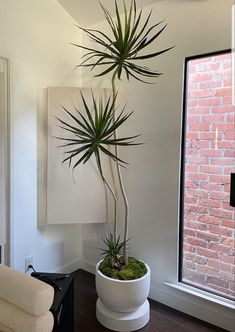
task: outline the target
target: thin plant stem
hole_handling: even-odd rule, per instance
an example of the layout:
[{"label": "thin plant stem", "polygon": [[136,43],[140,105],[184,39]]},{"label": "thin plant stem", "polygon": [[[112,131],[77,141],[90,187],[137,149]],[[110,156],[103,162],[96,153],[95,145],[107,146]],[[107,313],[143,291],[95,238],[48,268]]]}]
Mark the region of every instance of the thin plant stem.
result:
[{"label": "thin plant stem", "polygon": [[[119,183],[124,203],[125,210],[124,223],[124,238],[123,257],[124,265],[127,266],[128,264],[127,242],[128,237],[128,233],[129,213],[129,205],[128,200],[125,189],[122,177],[120,166],[118,162],[118,160],[116,163],[118,178]],[[115,105],[116,91],[115,80],[117,72],[118,71],[115,71],[112,77],[112,89],[114,104],[113,106],[115,111]],[[116,144],[114,148],[115,150],[115,156],[119,156],[118,146]],[[114,134],[114,139],[118,138],[117,137],[117,133],[115,129]],[[113,121],[115,121],[115,112],[113,112]]]},{"label": "thin plant stem", "polygon": [[114,239],[116,242],[117,236],[117,198],[114,191],[111,186],[110,184],[104,176],[102,176],[103,180],[105,184],[109,190],[113,198],[114,202],[114,229],[113,231]]}]

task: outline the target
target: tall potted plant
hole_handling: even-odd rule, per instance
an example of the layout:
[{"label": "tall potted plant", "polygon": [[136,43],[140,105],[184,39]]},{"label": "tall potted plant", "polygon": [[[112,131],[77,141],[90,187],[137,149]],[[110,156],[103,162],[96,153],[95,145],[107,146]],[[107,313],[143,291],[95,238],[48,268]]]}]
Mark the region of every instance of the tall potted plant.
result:
[{"label": "tall potted plant", "polygon": [[[128,239],[129,205],[122,177],[121,167],[127,163],[120,158],[119,147],[127,147],[140,144],[134,140],[140,135],[124,137],[119,137],[117,131],[128,119],[132,113],[125,114],[123,108],[120,112],[116,106],[118,95],[116,87],[116,79],[121,80],[124,74],[127,80],[135,79],[143,83],[151,83],[150,79],[160,77],[160,73],[140,64],[141,61],[156,57],[170,50],[172,47],[151,53],[145,53],[146,48],[152,44],[159,37],[167,26],[161,22],[149,26],[152,11],[143,19],[142,9],[138,12],[136,6],[136,0],[132,0],[128,10],[124,0],[123,4],[124,14],[120,15],[120,9],[115,1],[116,18],[114,20],[109,12],[101,5],[105,20],[109,27],[111,33],[108,37],[103,31],[79,27],[89,38],[94,46],[88,47],[78,44],[72,44],[85,51],[82,62],[77,67],[88,67],[92,72],[95,68],[102,69],[93,76],[100,77],[112,73],[110,85],[112,92],[106,101],[101,98],[97,99],[91,91],[92,101],[91,106],[86,100],[81,92],[81,96],[84,108],[84,113],[80,110],[75,114],[64,108],[72,122],[66,122],[62,119],[58,119],[62,128],[71,134],[70,138],[59,137],[64,141],[63,146],[68,147],[67,156],[62,162],[68,161],[73,168],[85,163],[94,155],[98,170],[100,175],[111,194],[114,202],[114,230],[104,239],[105,247],[103,251],[105,259],[97,264],[96,283],[99,298],[97,302],[97,318],[104,326],[117,331],[134,331],[146,325],[149,319],[149,304],[147,300],[150,282],[150,269],[146,264],[132,257],[128,257]],[[108,181],[102,166],[101,153],[112,159],[116,167],[117,179],[124,205],[124,234],[121,238],[117,230],[117,222],[118,198],[113,184]]]}]

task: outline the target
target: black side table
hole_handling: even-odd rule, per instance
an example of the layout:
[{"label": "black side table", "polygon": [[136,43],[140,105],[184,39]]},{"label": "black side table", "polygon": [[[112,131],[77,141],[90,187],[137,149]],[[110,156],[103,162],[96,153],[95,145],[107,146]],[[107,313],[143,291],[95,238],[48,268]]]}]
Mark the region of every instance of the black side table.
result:
[{"label": "black side table", "polygon": [[34,272],[30,275],[54,286],[55,291],[54,300],[50,310],[54,317],[54,325],[53,332],[74,332],[74,277],[71,275],[67,275],[56,273],[52,273]]}]

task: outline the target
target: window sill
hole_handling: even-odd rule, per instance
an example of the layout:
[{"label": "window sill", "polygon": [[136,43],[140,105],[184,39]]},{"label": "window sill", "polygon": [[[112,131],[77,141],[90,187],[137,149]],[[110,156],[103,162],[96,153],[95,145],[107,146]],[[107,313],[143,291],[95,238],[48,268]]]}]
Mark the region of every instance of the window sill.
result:
[{"label": "window sill", "polygon": [[231,309],[235,309],[235,306],[234,301],[220,297],[220,296],[214,294],[210,294],[207,292],[179,282],[177,283],[164,282],[165,285],[184,292],[198,297],[206,300],[223,306]]}]

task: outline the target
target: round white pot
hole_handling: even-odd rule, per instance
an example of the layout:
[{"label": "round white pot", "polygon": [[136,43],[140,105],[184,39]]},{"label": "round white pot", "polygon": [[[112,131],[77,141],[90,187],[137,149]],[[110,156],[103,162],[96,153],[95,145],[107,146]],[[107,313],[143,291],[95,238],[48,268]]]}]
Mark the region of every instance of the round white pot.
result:
[{"label": "round white pot", "polygon": [[150,287],[150,269],[146,263],[147,273],[141,278],[133,280],[118,280],[107,277],[98,269],[100,262],[96,265],[96,289],[99,297],[97,301],[96,314],[98,321],[104,326],[115,331],[135,331],[145,326],[149,320],[149,303],[147,299]]}]

